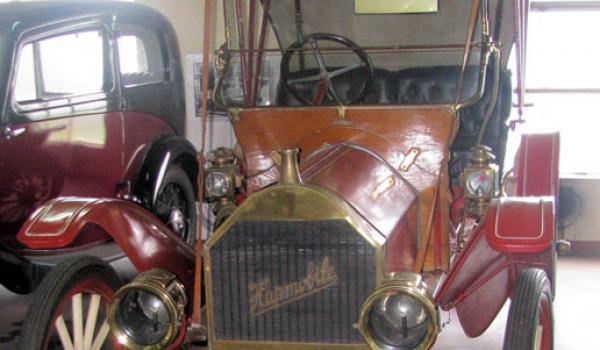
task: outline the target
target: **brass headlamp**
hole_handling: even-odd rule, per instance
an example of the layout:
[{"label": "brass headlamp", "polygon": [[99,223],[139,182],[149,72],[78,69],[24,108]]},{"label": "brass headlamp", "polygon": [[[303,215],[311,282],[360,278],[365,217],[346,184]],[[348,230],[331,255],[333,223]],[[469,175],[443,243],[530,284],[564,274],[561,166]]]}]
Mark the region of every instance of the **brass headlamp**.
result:
[{"label": "brass headlamp", "polygon": [[109,306],[108,321],[111,329],[118,342],[129,349],[164,349],[176,339],[182,326],[185,315],[185,310],[188,300],[184,286],[172,273],[159,269],[153,269],[142,273],[131,282],[119,289],[115,294]]},{"label": "brass headlamp", "polygon": [[236,208],[235,198],[236,192],[242,185],[243,178],[240,171],[240,167],[232,149],[220,147],[211,152],[209,159],[210,166],[206,169],[205,186],[205,198],[209,201],[213,203],[212,210],[215,215],[215,220],[214,222],[215,228],[221,225],[224,221]]},{"label": "brass headlamp", "polygon": [[421,350],[428,349],[436,338],[440,330],[438,312],[424,282],[419,274],[408,272],[387,274],[382,286],[370,295],[363,304],[359,320],[359,330],[368,346],[373,350],[404,350],[412,349]]},{"label": "brass headlamp", "polygon": [[498,195],[499,188],[498,171],[498,166],[494,162],[495,158],[490,148],[484,145],[479,145],[472,148],[468,156],[469,164],[464,168],[461,181],[466,201],[466,212],[480,216],[484,215],[487,209],[490,200]]},{"label": "brass headlamp", "polygon": [[206,190],[206,198],[210,200],[218,200],[234,201],[236,189],[240,187],[242,178],[240,174],[240,170],[239,165],[232,149],[220,147],[211,152],[209,159],[209,166],[206,170],[205,188]]}]

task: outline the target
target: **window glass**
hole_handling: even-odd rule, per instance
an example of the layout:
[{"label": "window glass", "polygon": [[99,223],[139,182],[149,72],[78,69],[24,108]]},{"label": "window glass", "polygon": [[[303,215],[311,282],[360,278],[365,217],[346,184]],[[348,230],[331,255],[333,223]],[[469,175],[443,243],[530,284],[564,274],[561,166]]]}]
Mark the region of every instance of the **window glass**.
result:
[{"label": "window glass", "polygon": [[523,132],[530,133],[560,132],[560,142],[559,169],[561,176],[582,175],[600,177],[600,153],[593,151],[599,147],[600,143],[597,134],[599,128],[596,97],[590,94],[527,94],[527,103],[532,104],[532,108],[527,108],[525,113],[526,123],[519,127]]},{"label": "window glass", "polygon": [[59,36],[45,40],[39,41],[39,52],[44,90],[45,94],[67,95],[99,92],[103,90],[104,71],[103,58],[103,43],[102,34],[98,31],[90,31]]},{"label": "window glass", "polygon": [[600,116],[597,110],[597,101],[600,96],[597,89],[600,89],[600,47],[594,44],[600,32],[600,7],[593,9],[582,9],[575,6],[569,7],[567,2],[561,2],[556,6],[550,1],[533,1],[529,21],[526,86],[529,91],[525,101],[528,106],[525,110],[526,123],[518,128],[523,132],[544,132],[559,131],[561,139],[560,154],[560,173],[561,177],[578,176],[600,177],[600,153],[591,151],[600,148],[600,140],[597,136],[597,131],[600,127]]},{"label": "window glass", "polygon": [[148,84],[161,82],[165,81],[165,70],[164,59],[160,41],[158,34],[154,31],[150,29],[131,25],[122,26],[120,35],[118,39],[121,79],[125,86],[131,86]]},{"label": "window glass", "polygon": [[535,11],[530,14],[528,50],[527,81],[528,88],[600,88],[600,46],[593,44],[600,33],[600,28],[597,24],[600,20],[600,11],[573,11]]},{"label": "window glass", "polygon": [[102,33],[98,31],[86,31],[82,32],[66,34],[45,39],[25,45],[21,50],[19,57],[19,63],[15,91],[15,99],[19,102],[35,100],[48,100],[68,96],[102,92],[104,88],[104,45]]},{"label": "window glass", "polygon": [[18,77],[15,87],[14,93],[16,101],[31,101],[37,99],[35,77],[33,44],[28,44],[21,50],[17,75]]}]

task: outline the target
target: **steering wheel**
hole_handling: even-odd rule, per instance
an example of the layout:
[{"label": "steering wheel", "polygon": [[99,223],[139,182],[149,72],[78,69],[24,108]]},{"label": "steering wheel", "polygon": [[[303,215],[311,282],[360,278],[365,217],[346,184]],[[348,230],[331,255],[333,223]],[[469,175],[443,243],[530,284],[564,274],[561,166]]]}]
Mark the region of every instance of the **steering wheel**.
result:
[{"label": "steering wheel", "polygon": [[[301,103],[305,105],[321,105],[331,103],[346,105],[355,104],[362,101],[371,90],[373,83],[374,69],[368,54],[351,40],[340,35],[325,33],[314,33],[304,37],[302,41],[295,42],[283,53],[281,64],[281,78],[284,88]],[[328,68],[319,48],[319,42],[332,42],[340,44],[349,49],[360,59],[359,63],[339,68]],[[318,66],[318,74],[314,68],[309,70],[290,71],[290,61],[295,52],[302,52],[307,44],[311,47],[306,51],[312,51]],[[349,81],[348,88],[343,91],[337,87],[335,82],[345,77]],[[314,92],[312,97],[307,96],[306,90]],[[350,94],[351,90],[358,91]],[[317,74],[310,74],[311,70]]]}]

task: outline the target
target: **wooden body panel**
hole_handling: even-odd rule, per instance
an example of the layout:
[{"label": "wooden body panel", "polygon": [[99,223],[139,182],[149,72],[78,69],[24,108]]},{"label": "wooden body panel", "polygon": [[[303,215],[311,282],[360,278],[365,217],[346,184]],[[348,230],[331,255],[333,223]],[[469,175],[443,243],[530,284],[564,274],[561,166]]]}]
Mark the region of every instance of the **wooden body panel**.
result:
[{"label": "wooden body panel", "polygon": [[[456,126],[454,110],[448,106],[368,107],[342,107],[259,109],[242,110],[235,115],[233,125],[245,158],[245,167],[248,177],[248,192],[252,193],[279,179],[278,169],[271,155],[277,149],[297,147],[301,149],[301,162],[326,145],[346,144],[359,146],[379,157],[398,172],[419,194],[421,221],[421,245],[414,264],[414,271],[421,271],[428,255],[437,252],[444,257],[448,256],[447,247],[442,240],[432,241],[429,237],[432,230],[433,215],[440,182],[448,182],[447,175],[439,177],[445,170],[449,155],[449,149]],[[351,204],[360,188],[372,187],[373,177],[357,177],[357,171],[376,171],[357,158],[356,171],[348,172],[340,169],[327,175],[331,180],[319,179],[330,187],[335,183],[352,183],[352,187],[336,193]],[[376,209],[384,216],[397,220],[402,213],[393,205],[382,205]],[[426,251],[429,241],[439,243],[437,250]],[[397,248],[393,239],[387,253],[393,255]],[[378,219],[367,213],[366,220],[372,223]],[[399,259],[391,265],[400,266],[406,264]],[[431,270],[435,268],[435,263],[429,263],[426,269]]]},{"label": "wooden body panel", "polygon": [[[419,237],[418,217],[419,213],[417,209],[418,201],[416,190],[407,182],[387,162],[378,158],[367,150],[356,146],[345,144],[339,144],[334,146],[326,146],[316,152],[304,162],[301,171],[301,176],[305,183],[318,185],[333,192],[343,199],[364,218],[368,218],[369,223],[385,238],[387,251],[386,258],[386,272],[412,270],[416,260]],[[345,178],[343,182],[339,180],[339,174],[354,174]]]}]

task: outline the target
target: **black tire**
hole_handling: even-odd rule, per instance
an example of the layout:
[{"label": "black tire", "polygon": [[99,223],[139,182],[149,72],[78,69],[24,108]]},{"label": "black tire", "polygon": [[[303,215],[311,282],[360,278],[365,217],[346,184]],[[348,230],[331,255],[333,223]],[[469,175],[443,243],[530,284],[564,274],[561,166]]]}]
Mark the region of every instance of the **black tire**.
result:
[{"label": "black tire", "polygon": [[[191,181],[185,171],[176,165],[170,165],[166,172],[156,198],[152,212],[187,244],[193,247],[195,244],[197,236],[197,221],[196,198],[194,190]],[[183,223],[180,216],[183,215]]]},{"label": "black tire", "polygon": [[[90,257],[78,257],[66,260],[58,265],[48,273],[37,289],[27,312],[17,346],[17,350],[45,349],[64,349],[55,326],[55,321],[62,317],[66,325],[69,321],[69,310],[73,316],[72,302],[76,294],[81,293],[81,314],[85,331],[87,318],[83,314],[85,309],[89,314],[93,294],[99,296],[99,303],[96,309],[98,314],[93,330],[97,339],[102,324],[108,314],[108,304],[114,292],[123,284],[113,268],[106,263],[96,258]],[[112,349],[112,342],[109,332],[103,344],[102,349]],[[75,338],[72,333],[72,326],[67,326],[71,341]]]},{"label": "black tire", "polygon": [[550,282],[544,270],[535,268],[528,268],[523,270],[520,274],[517,286],[512,298],[507,323],[504,342],[504,350],[530,350],[534,349],[553,350],[553,325],[552,294]]}]

